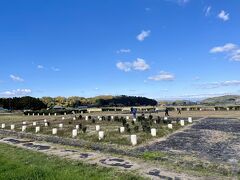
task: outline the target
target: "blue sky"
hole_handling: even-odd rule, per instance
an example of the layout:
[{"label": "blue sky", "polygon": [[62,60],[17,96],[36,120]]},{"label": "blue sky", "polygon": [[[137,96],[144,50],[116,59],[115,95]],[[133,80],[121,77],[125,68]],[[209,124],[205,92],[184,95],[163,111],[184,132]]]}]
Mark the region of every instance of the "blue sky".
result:
[{"label": "blue sky", "polygon": [[162,99],[190,99],[229,94],[240,94],[240,20],[240,0],[103,0],[50,0],[10,0],[0,2],[0,97],[7,97],[29,95],[38,97],[47,96],[80,96],[89,97],[99,95],[134,95]]}]

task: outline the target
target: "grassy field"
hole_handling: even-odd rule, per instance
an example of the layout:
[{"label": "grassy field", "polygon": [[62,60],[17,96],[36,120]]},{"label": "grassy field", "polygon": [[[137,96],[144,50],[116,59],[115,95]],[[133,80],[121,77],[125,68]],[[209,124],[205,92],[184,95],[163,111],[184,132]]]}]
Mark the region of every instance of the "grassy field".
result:
[{"label": "grassy field", "polygon": [[56,179],[61,180],[92,179],[122,179],[126,180],[127,179],[131,180],[136,179],[142,179],[142,178],[132,174],[120,172],[114,169],[105,168],[94,165],[87,165],[80,162],[75,161],[71,161],[57,158],[58,157],[47,156],[43,154],[13,147],[5,144],[0,144],[0,179],[9,180],[42,180],[40,179],[49,180],[54,180]]}]

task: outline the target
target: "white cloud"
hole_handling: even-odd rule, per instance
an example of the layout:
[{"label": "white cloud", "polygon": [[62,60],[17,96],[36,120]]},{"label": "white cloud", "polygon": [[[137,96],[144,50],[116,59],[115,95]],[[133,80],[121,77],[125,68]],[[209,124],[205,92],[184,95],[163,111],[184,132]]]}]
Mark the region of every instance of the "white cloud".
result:
[{"label": "white cloud", "polygon": [[202,88],[207,89],[205,88],[210,89],[211,89],[223,87],[236,86],[240,86],[240,80],[228,80],[230,81],[215,82],[210,83],[206,83],[198,85],[199,86]]},{"label": "white cloud", "polygon": [[38,65],[37,68],[40,69],[44,69],[44,66],[42,65]]},{"label": "white cloud", "polygon": [[60,69],[55,67],[52,67],[52,70],[56,72],[60,71]]},{"label": "white cloud", "polygon": [[117,52],[118,54],[123,53],[130,53],[132,51],[129,49],[119,49],[121,50],[117,50]]},{"label": "white cloud", "polygon": [[138,34],[136,38],[138,39],[136,40],[143,41],[144,41],[146,37],[147,39],[148,35],[149,37],[151,32],[150,30],[144,31],[146,30],[141,30],[143,31],[139,34]]},{"label": "white cloud", "polygon": [[232,43],[228,43],[222,46],[218,46],[211,49],[210,52],[213,53],[228,52],[233,50],[237,48],[237,45],[236,45]]},{"label": "white cloud", "polygon": [[18,76],[12,75],[10,75],[10,77],[13,81],[22,82],[24,81],[24,79]]},{"label": "white cloud", "polygon": [[118,69],[123,71],[127,72],[131,71],[132,64],[129,62],[118,62],[116,65]]},{"label": "white cloud", "polygon": [[215,47],[210,50],[210,53],[226,53],[226,54],[230,60],[235,61],[240,61],[240,49],[238,45],[232,43],[228,43],[222,46],[219,46]]},{"label": "white cloud", "polygon": [[136,58],[138,59],[132,62],[118,62],[116,65],[118,69],[123,71],[128,72],[132,70],[140,71],[144,71],[150,69],[150,67],[146,62],[144,59],[138,58]]},{"label": "white cloud", "polygon": [[205,16],[209,16],[212,8],[213,7],[209,6],[204,9],[205,15]]},{"label": "white cloud", "polygon": [[149,69],[150,67],[145,61],[144,59],[137,58],[137,60],[133,62],[132,66],[134,70],[144,71]]},{"label": "white cloud", "polygon": [[160,73],[154,76],[152,76],[148,78],[149,80],[158,81],[173,81],[175,79],[175,75],[171,73],[163,71],[160,72]]},{"label": "white cloud", "polygon": [[17,89],[15,90],[7,91],[0,93],[1,95],[9,97],[18,96],[25,96],[30,94],[33,92],[29,89]]},{"label": "white cloud", "polygon": [[230,15],[231,14],[227,13],[223,10],[218,14],[218,18],[219,18],[224,21],[228,21],[230,17],[229,17]]}]

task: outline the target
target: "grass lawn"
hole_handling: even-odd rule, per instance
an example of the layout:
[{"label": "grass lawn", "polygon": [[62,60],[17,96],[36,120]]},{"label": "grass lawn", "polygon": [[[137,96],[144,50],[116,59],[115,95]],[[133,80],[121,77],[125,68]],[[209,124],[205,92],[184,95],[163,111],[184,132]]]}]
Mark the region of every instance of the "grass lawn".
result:
[{"label": "grass lawn", "polygon": [[0,179],[9,180],[38,180],[42,179],[47,180],[66,180],[89,179],[125,179],[141,179],[141,177],[128,173],[121,172],[111,168],[106,168],[95,165],[87,165],[77,161],[73,161],[57,158],[58,157],[49,156],[36,152],[31,151],[18,148],[8,145],[4,144],[0,144]]}]

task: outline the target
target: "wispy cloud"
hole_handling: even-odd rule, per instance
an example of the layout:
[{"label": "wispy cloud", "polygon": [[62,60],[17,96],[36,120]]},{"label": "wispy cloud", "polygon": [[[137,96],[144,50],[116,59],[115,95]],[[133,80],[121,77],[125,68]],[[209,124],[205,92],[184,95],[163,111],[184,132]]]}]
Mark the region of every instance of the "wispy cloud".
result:
[{"label": "wispy cloud", "polygon": [[10,77],[13,81],[20,82],[24,82],[24,79],[18,76],[14,75],[10,75]]},{"label": "wispy cloud", "polygon": [[210,15],[212,7],[210,6],[208,6],[204,8],[204,12],[206,17]]},{"label": "wispy cloud", "polygon": [[132,51],[129,49],[121,49],[116,51],[118,54],[123,53],[130,53]]},{"label": "wispy cloud", "polygon": [[145,71],[149,69],[150,69],[150,65],[148,65],[144,59],[138,58],[136,58],[138,59],[132,62],[118,62],[116,65],[118,69],[123,71],[128,72],[133,70],[140,71]]},{"label": "wispy cloud", "polygon": [[228,21],[230,18],[230,14],[226,12],[223,10],[218,14],[218,18],[219,18],[224,21]]},{"label": "wispy cloud", "polygon": [[150,30],[144,31],[146,30],[141,30],[143,31],[139,34],[138,34],[136,38],[137,38],[137,40],[142,41],[146,40],[144,39],[150,36],[151,31]]},{"label": "wispy cloud", "polygon": [[44,66],[42,65],[37,65],[37,68],[40,69],[44,69]]},{"label": "wispy cloud", "polygon": [[164,0],[166,1],[175,3],[182,6],[183,5],[184,5],[190,2],[190,0]]},{"label": "wispy cloud", "polygon": [[229,59],[229,60],[236,61],[240,61],[240,49],[238,45],[232,43],[228,43],[222,46],[218,46],[214,47],[210,50],[210,53],[225,53]]},{"label": "wispy cloud", "polygon": [[56,72],[59,72],[60,70],[60,69],[56,67],[52,67],[51,69]]},{"label": "wispy cloud", "polygon": [[163,71],[162,70],[159,74],[152,76],[151,75],[148,79],[150,80],[157,81],[173,81],[175,79],[175,75],[171,73]]},{"label": "wispy cloud", "polygon": [[228,80],[230,81],[215,82],[208,83],[198,84],[197,86],[204,89],[213,89],[223,87],[236,86],[240,86],[240,80]]},{"label": "wispy cloud", "polygon": [[9,97],[18,96],[24,96],[28,95],[32,93],[32,90],[30,89],[15,89],[17,90],[13,90],[2,92],[0,94],[3,96]]}]

